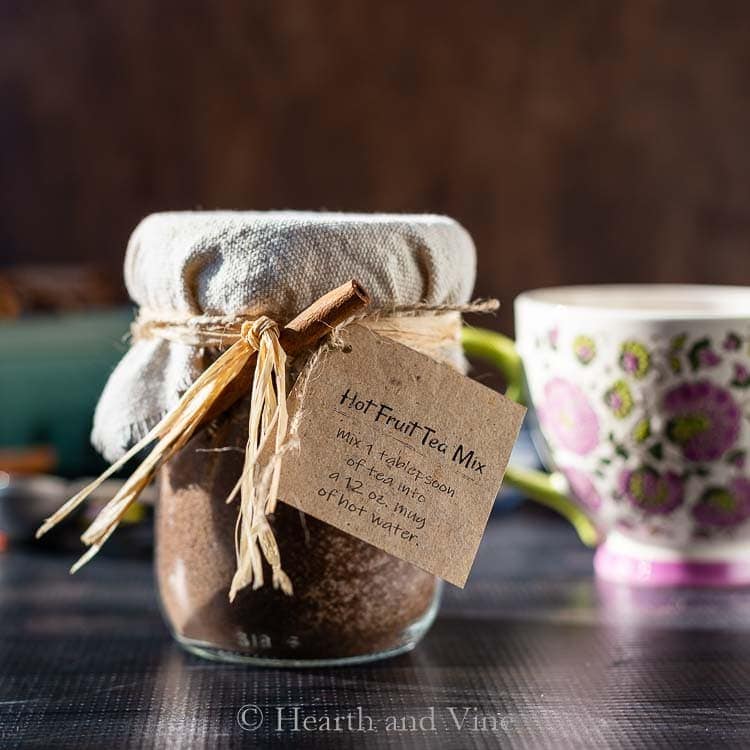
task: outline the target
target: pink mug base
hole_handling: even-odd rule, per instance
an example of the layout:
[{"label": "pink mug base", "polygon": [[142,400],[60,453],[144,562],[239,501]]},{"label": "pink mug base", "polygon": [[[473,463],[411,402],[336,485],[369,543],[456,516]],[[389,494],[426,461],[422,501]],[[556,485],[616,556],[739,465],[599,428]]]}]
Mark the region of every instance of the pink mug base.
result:
[{"label": "pink mug base", "polygon": [[750,547],[747,557],[725,561],[693,560],[689,559],[649,560],[609,549],[606,541],[597,549],[594,559],[594,566],[597,577],[605,580],[633,585],[660,587],[712,587],[716,588],[750,586]]}]

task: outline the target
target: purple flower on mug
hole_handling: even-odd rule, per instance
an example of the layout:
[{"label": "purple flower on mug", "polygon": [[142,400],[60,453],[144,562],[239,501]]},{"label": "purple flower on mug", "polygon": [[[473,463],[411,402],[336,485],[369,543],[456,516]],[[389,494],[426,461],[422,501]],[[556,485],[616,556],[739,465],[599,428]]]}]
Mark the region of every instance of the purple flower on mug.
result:
[{"label": "purple flower on mug", "polygon": [[639,379],[644,377],[648,372],[650,368],[650,356],[648,351],[644,345],[639,342],[633,340],[624,342],[621,348],[619,363],[623,371]]},{"label": "purple flower on mug", "polygon": [[601,498],[593,483],[586,472],[573,467],[561,468],[561,470],[569,484],[571,490],[583,507],[591,511],[596,511],[601,505]]},{"label": "purple flower on mug", "polygon": [[713,350],[710,338],[703,338],[695,343],[690,349],[688,353],[688,359],[693,370],[697,370],[701,368],[714,367],[720,363],[723,359]]},{"label": "purple flower on mug", "polygon": [[750,387],[750,370],[743,363],[735,363],[731,383],[734,387],[746,388]]},{"label": "purple flower on mug", "polygon": [[544,401],[538,412],[541,424],[561,447],[581,455],[589,454],[598,445],[599,426],[597,417],[585,396],[578,386],[562,378],[554,378],[546,383],[544,390]]},{"label": "purple flower on mug", "polygon": [[620,476],[620,492],[635,506],[648,514],[669,514],[683,502],[683,481],[679,476],[671,472],[661,474],[652,468],[647,466],[632,470],[624,470]]},{"label": "purple flower on mug", "polygon": [[700,356],[700,360],[702,365],[708,367],[712,367],[720,364],[722,360],[720,356],[712,349],[706,348],[701,351]]},{"label": "purple flower on mug", "polygon": [[668,391],[664,399],[664,409],[670,417],[667,426],[667,437],[680,447],[684,456],[691,461],[710,461],[718,459],[733,446],[739,436],[741,420],[740,410],[728,390],[706,380],[684,383]]},{"label": "purple flower on mug", "polygon": [[596,343],[590,336],[580,335],[573,340],[573,350],[576,357],[581,364],[587,365],[596,357]]},{"label": "purple flower on mug", "polygon": [[630,389],[624,380],[618,380],[604,393],[604,401],[617,418],[623,419],[632,411],[634,403]]},{"label": "purple flower on mug", "polygon": [[694,507],[692,512],[697,521],[705,525],[724,527],[735,525],[744,521],[750,516],[750,479],[741,477],[733,480],[727,488],[717,487],[708,488]]},{"label": "purple flower on mug", "polygon": [[728,332],[723,342],[722,347],[725,351],[736,351],[740,349],[741,343],[741,338],[737,334],[733,332]]}]

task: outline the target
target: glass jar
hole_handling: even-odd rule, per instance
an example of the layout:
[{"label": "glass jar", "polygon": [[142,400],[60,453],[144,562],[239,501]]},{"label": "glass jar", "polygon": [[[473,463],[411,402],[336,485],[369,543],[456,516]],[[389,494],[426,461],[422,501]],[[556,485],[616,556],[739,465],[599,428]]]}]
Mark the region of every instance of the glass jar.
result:
[{"label": "glass jar", "polygon": [[162,471],[159,503],[156,518],[156,574],[163,613],[177,641],[188,650],[206,658],[262,665],[315,666],[363,662],[401,653],[414,647],[429,628],[438,609],[442,583],[436,577],[281,502],[270,520],[278,543],[284,567],[294,586],[293,597],[273,589],[269,581],[261,589],[244,588],[230,604],[227,594],[236,568],[234,541],[238,505],[225,502],[241,470],[247,427],[247,404],[235,407],[213,426],[198,433]]},{"label": "glass jar", "polygon": [[[95,445],[111,462],[119,459],[174,410],[185,392],[229,342],[220,327],[268,316],[283,326],[332,290],[355,279],[371,299],[368,314],[412,306],[459,307],[470,300],[476,265],[474,245],[466,230],[448,216],[299,212],[211,211],[157,213],[145,218],[131,235],[125,261],[125,284],[139,311],[131,347],[110,377],[97,407],[92,434]],[[435,618],[441,585],[434,576],[280,502],[270,521],[294,595],[275,590],[268,579],[263,587],[241,589],[231,604],[228,595],[236,569],[235,542],[238,502],[225,503],[241,473],[248,432],[247,403],[240,402],[202,429],[160,470],[161,491],[156,516],[156,575],[164,617],[177,640],[190,651],[206,657],[260,664],[325,664],[358,662],[412,649]],[[400,342],[462,371],[458,317],[436,337],[415,331]],[[388,325],[380,334],[393,337],[396,326]],[[298,364],[290,357],[288,372]]]}]

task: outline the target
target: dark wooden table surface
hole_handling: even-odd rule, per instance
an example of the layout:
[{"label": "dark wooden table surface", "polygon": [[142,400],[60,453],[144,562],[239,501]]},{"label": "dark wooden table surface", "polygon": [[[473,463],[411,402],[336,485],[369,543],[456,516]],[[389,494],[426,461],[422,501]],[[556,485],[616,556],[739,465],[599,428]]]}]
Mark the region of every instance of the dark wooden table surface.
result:
[{"label": "dark wooden table surface", "polygon": [[[184,654],[171,640],[161,621],[148,562],[101,557],[76,577],[69,577],[63,557],[13,550],[0,559],[0,746],[49,748],[252,747],[482,748],[486,747],[613,748],[750,746],[750,592],[636,590],[594,582],[591,573],[591,553],[580,546],[567,526],[552,517],[526,511],[492,522],[466,590],[448,587],[440,616],[424,642],[411,654],[358,668],[302,670],[262,670],[214,664]],[[280,707],[288,717],[295,706],[319,730],[277,731],[275,716]],[[352,730],[320,731],[326,718],[351,715]],[[264,722],[254,731],[240,727],[237,713],[250,704],[243,715],[248,728],[263,711]],[[399,722],[393,731],[385,731],[391,716]],[[410,732],[412,718],[424,729]],[[376,731],[358,731],[368,727],[371,718]]]}]

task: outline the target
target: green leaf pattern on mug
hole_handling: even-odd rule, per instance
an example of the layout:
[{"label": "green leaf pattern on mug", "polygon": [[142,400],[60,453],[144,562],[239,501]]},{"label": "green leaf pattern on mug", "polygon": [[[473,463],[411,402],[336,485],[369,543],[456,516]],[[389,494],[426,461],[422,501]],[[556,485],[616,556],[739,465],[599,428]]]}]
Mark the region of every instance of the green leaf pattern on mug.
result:
[{"label": "green leaf pattern on mug", "polygon": [[634,440],[638,443],[644,443],[651,435],[651,423],[650,419],[646,417],[639,420],[633,429],[632,434]]}]

